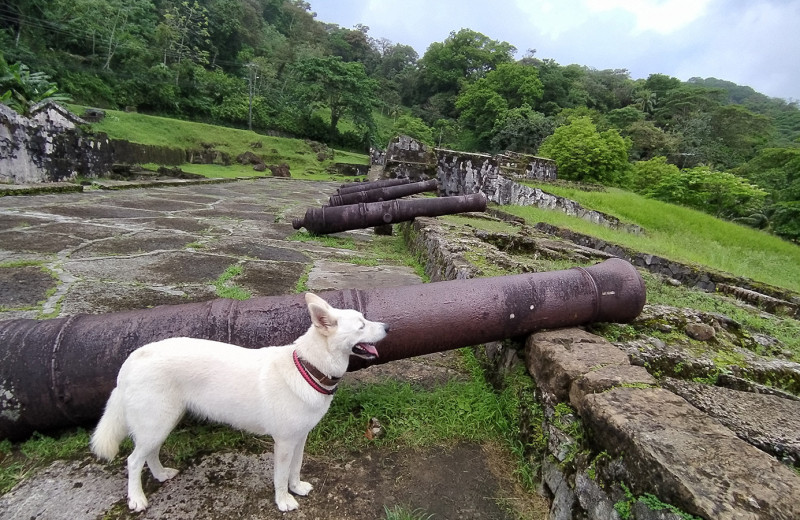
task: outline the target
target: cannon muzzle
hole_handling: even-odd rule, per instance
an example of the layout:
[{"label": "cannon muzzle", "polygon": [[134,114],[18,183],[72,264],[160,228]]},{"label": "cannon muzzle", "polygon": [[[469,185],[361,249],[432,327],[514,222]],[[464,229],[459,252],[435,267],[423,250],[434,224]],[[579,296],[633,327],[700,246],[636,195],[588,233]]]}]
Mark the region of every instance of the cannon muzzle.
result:
[{"label": "cannon muzzle", "polygon": [[[82,315],[46,320],[17,319],[0,322],[0,438],[21,439],[35,432],[88,423],[98,418],[115,383],[118,370],[129,354],[143,345],[170,337],[186,336],[221,341],[251,348],[290,344],[312,325],[302,295],[255,298],[247,301],[217,300],[100,315]],[[597,321],[626,322],[638,316],[645,302],[645,287],[636,269],[624,260],[613,258],[591,267],[565,270],[365,290],[345,290],[320,293],[321,297],[337,308],[352,308],[361,311],[368,319],[388,323],[392,329],[378,345],[379,363],[529,334],[539,329],[572,326]],[[352,359],[351,369],[363,368]]]},{"label": "cannon muzzle", "polygon": [[328,206],[338,206],[361,203],[368,203],[391,200],[415,194],[437,190],[438,184],[436,179],[412,183],[408,183],[395,186],[382,187],[330,196]]},{"label": "cannon muzzle", "polygon": [[317,208],[309,208],[303,219],[293,219],[294,230],[304,227],[310,232],[316,234],[327,234],[412,220],[416,217],[432,217],[457,213],[486,211],[487,198],[481,193],[469,195],[389,201]]}]

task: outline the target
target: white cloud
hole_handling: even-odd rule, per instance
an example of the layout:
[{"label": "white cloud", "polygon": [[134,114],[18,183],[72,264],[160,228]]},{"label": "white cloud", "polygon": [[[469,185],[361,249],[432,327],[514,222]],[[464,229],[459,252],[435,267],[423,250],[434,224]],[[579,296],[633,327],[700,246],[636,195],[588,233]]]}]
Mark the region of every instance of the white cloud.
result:
[{"label": "white cloud", "polygon": [[632,14],[636,20],[633,34],[640,34],[644,32],[651,31],[661,34],[670,34],[690,24],[705,14],[712,0],[640,0],[636,1],[624,0],[585,0],[585,5],[589,10],[597,12],[618,10]]}]

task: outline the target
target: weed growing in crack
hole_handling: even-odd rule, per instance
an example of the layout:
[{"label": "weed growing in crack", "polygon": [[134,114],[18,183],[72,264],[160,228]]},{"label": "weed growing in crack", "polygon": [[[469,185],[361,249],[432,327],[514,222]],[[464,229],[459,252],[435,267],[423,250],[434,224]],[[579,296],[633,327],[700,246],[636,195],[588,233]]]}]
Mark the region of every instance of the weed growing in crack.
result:
[{"label": "weed growing in crack", "polygon": [[238,264],[229,267],[220,275],[214,283],[216,293],[219,297],[238,300],[246,300],[252,297],[252,293],[245,289],[234,284],[231,280],[237,276],[242,275],[244,268]]}]

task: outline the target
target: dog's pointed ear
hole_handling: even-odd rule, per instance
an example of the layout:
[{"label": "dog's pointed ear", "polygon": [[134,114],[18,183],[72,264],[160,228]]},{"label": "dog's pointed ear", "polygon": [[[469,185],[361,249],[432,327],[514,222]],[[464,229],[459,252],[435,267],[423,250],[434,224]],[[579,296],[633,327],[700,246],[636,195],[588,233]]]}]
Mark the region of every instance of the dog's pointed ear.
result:
[{"label": "dog's pointed ear", "polygon": [[330,307],[328,303],[324,300],[318,296],[310,292],[306,292],[304,296],[305,296],[305,300],[307,304],[315,303],[321,306],[326,307]]},{"label": "dog's pointed ear", "polygon": [[337,322],[334,316],[330,312],[332,309],[329,304],[317,296],[311,293],[306,293],[305,297],[312,322],[319,332],[326,336],[332,332],[332,328],[336,326]]}]

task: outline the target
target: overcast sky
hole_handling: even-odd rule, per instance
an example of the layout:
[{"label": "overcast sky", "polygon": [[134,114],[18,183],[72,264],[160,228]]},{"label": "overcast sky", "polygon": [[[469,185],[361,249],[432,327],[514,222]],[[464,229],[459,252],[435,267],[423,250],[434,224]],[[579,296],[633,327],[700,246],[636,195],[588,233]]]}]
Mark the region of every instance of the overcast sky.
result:
[{"label": "overcast sky", "polygon": [[800,101],[800,0],[393,0],[309,0],[318,20],[350,28],[359,23],[370,26],[370,36],[413,46],[421,57],[431,42],[443,42],[451,31],[469,28],[496,40],[509,42],[518,49],[516,58],[521,58],[528,49],[535,49],[538,59],[552,58],[561,65],[578,64],[600,69],[627,69],[633,79],[645,78],[654,73],[668,74],[684,81],[692,77],[713,77],[748,86],[768,96]]}]

